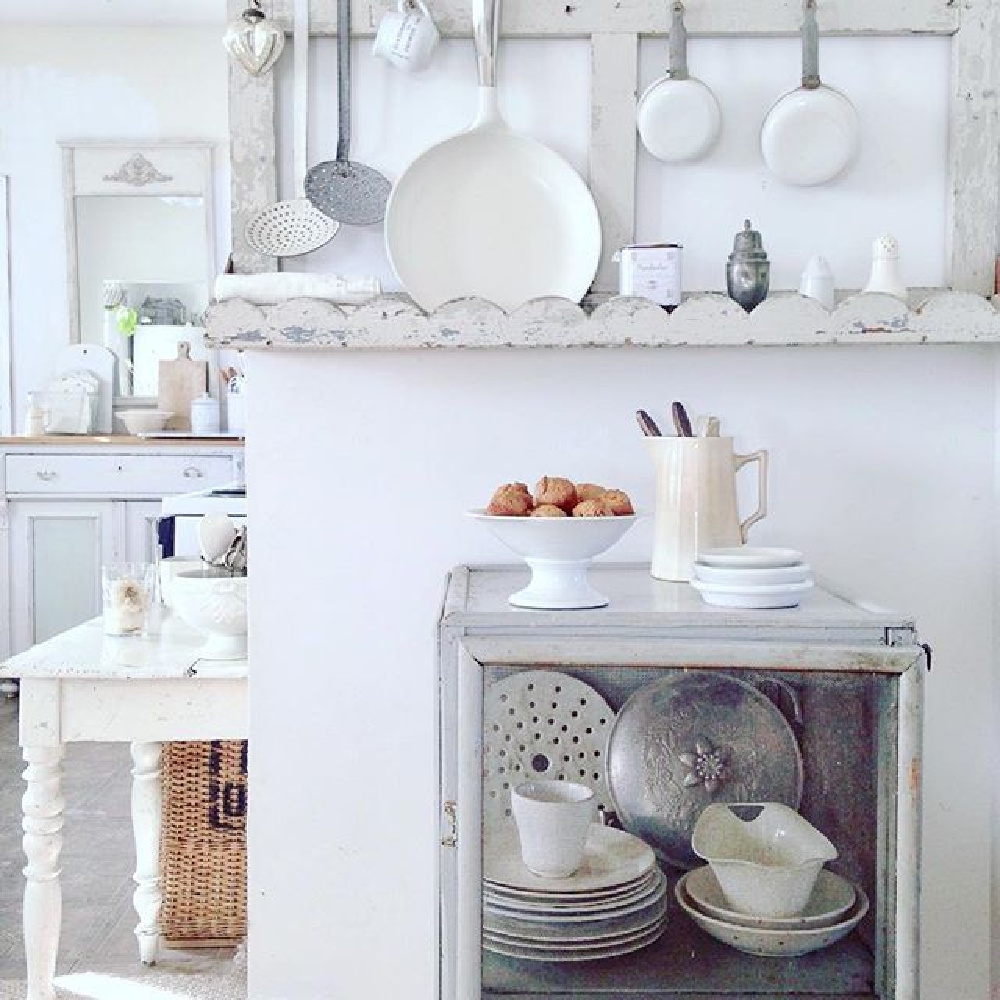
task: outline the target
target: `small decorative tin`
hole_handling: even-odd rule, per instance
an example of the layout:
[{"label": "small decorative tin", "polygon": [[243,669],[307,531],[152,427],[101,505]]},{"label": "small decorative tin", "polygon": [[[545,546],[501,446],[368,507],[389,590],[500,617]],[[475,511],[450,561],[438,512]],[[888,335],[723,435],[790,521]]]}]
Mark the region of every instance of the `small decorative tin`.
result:
[{"label": "small decorative tin", "polygon": [[615,254],[620,266],[619,290],[621,295],[642,297],[652,300],[668,310],[674,309],[681,302],[682,246],[673,243],[627,245]]}]

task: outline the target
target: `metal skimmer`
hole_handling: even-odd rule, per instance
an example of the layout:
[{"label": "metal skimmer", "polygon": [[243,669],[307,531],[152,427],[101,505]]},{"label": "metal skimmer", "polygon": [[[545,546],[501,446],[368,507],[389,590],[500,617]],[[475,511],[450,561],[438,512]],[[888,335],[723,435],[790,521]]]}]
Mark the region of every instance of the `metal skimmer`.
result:
[{"label": "metal skimmer", "polygon": [[350,0],[338,0],[337,44],[338,58],[338,138],[336,160],[320,162],[309,170],[305,179],[305,193],[310,202],[325,215],[343,224],[366,225],[382,222],[392,185],[383,175],[371,167],[348,159],[351,134],[351,23]]}]

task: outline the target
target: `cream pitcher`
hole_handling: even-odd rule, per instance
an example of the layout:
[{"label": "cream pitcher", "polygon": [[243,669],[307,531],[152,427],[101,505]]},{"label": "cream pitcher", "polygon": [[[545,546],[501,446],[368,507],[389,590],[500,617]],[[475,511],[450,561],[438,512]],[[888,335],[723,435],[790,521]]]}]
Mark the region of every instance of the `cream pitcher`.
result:
[{"label": "cream pitcher", "polygon": [[[649,436],[645,439],[656,468],[655,524],[651,573],[656,578],[677,581],[690,581],[692,574],[692,564],[700,550],[745,544],[749,527],[767,514],[767,452],[763,450],[744,455],[734,453],[732,437]],[[735,473],[745,465],[754,461],[758,463],[758,506],[752,515],[741,522],[738,514]]]}]

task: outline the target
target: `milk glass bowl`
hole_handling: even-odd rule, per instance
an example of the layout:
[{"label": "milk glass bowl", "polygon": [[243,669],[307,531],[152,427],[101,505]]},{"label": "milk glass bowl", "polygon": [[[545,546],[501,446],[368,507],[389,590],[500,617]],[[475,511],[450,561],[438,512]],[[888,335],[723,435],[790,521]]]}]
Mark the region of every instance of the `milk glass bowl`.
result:
[{"label": "milk glass bowl", "polygon": [[200,651],[201,658],[216,660],[244,659],[247,654],[247,576],[232,576],[227,571],[214,567],[177,572],[173,577],[170,592],[173,609],[188,625],[207,633],[208,639]]},{"label": "milk glass bowl", "polygon": [[825,863],[838,857],[837,849],[823,834],[793,809],[782,803],[712,803],[703,810],[694,826],[691,844],[694,852],[708,862],[725,896],[734,909],[748,915],[772,918],[793,916],[802,912],[808,903],[820,871]]},{"label": "milk glass bowl", "polygon": [[494,516],[477,509],[467,512],[469,516],[482,523],[506,546],[524,558],[532,574],[529,585],[509,597],[509,602],[515,606],[540,609],[564,609],[604,607],[609,599],[589,584],[587,573],[592,558],[608,549],[620,539],[636,520],[636,515],[589,517],[568,517]]}]

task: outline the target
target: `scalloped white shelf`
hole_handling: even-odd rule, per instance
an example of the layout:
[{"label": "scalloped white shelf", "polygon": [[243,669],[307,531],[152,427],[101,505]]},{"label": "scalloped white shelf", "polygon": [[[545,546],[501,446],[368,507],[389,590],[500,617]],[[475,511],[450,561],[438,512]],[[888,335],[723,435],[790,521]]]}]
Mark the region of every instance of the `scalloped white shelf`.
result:
[{"label": "scalloped white shelf", "polygon": [[643,298],[613,297],[589,312],[568,300],[553,298],[535,300],[508,314],[494,304],[476,298],[450,302],[428,315],[403,295],[383,295],[359,306],[344,306],[304,297],[262,307],[237,299],[213,303],[206,314],[207,342],[212,346],[251,350],[401,349],[535,347],[802,346],[833,344],[945,344],[1000,343],[1000,313],[991,300],[974,294],[945,291],[933,294],[915,308],[887,295],[862,293],[847,298],[831,312],[813,300],[794,293],[776,294],[748,314],[723,293],[692,294],[671,314]]}]

